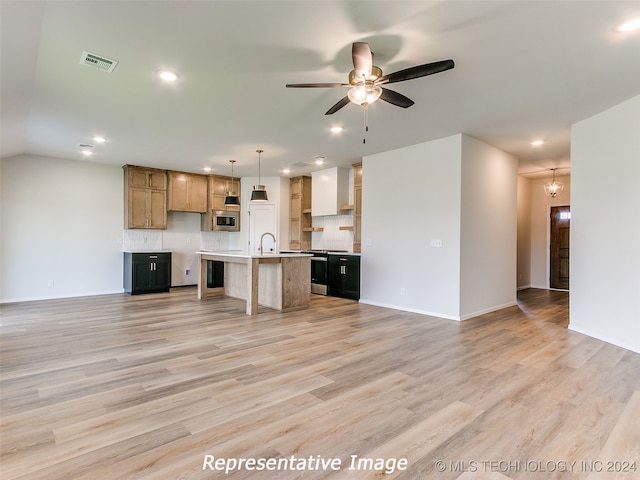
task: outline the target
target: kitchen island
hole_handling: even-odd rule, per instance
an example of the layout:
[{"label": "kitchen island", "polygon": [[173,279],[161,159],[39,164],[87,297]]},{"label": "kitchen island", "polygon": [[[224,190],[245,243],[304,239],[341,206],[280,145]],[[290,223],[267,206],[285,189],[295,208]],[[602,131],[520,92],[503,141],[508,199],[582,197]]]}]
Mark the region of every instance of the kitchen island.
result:
[{"label": "kitchen island", "polygon": [[[255,255],[232,251],[228,252],[203,250],[195,253],[199,255],[198,298],[203,299],[216,295],[225,295],[246,300],[246,314],[251,315],[257,314],[259,304],[281,311],[287,311],[308,308],[310,296],[310,254],[290,253]],[[207,261],[224,262],[224,287],[212,288],[207,287]]]}]

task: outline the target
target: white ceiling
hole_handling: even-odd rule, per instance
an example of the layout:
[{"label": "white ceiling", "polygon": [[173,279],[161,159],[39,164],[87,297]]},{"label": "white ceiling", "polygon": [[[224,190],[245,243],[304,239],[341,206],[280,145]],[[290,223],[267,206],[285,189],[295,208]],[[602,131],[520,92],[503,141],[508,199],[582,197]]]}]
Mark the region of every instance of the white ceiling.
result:
[{"label": "white ceiling", "polygon": [[[237,1],[1,1],[1,157],[25,153],[121,165],[128,163],[197,172],[208,166],[220,174],[230,174],[229,159],[236,159],[235,175],[257,176],[257,148],[262,148],[262,176],[281,175],[282,168],[291,167],[293,176],[316,169],[310,164],[315,155],[327,156],[327,166],[352,164],[364,156],[459,133],[470,135],[518,156],[522,173],[569,165],[570,125],[640,93],[640,31],[624,35],[613,30],[618,22],[640,14],[640,1]],[[286,89],[286,83],[345,82],[352,67],[350,49],[352,41],[367,41],[384,73],[448,58],[455,60],[455,70],[388,86],[416,101],[406,110],[380,101],[370,105],[367,141],[363,144],[363,108],[350,104],[330,117],[323,114],[346,93],[344,89]],[[83,49],[119,61],[112,74],[79,64]],[[107,144],[95,146],[93,157],[84,159],[76,145],[91,142],[94,134],[107,136]],[[179,80],[171,86],[160,82],[155,73],[165,67],[179,72]],[[529,142],[540,137],[547,143],[534,149]],[[343,134],[330,134],[329,127],[344,126]]]}]

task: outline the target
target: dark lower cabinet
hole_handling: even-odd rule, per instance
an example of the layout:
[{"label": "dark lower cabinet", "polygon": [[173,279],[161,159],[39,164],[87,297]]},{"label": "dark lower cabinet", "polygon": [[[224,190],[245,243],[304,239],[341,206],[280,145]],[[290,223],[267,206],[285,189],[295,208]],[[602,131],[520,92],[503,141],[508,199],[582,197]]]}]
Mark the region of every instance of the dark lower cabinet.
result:
[{"label": "dark lower cabinet", "polygon": [[215,288],[224,287],[224,262],[220,261],[207,261],[207,288]]},{"label": "dark lower cabinet", "polygon": [[358,300],[360,297],[360,256],[354,255],[341,255],[329,254],[328,259],[328,295]]},{"label": "dark lower cabinet", "polygon": [[169,292],[171,285],[171,252],[148,252],[140,253],[124,252],[124,289],[126,293],[133,294],[164,292]]}]

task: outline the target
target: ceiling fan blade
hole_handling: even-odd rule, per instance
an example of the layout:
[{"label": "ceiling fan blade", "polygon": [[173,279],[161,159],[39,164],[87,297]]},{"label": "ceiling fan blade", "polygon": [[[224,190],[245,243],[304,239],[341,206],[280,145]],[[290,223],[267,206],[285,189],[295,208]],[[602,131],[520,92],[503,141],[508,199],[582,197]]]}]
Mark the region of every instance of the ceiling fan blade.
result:
[{"label": "ceiling fan blade", "polygon": [[405,69],[380,77],[375,83],[377,84],[392,83],[404,81],[422,77],[442,72],[454,68],[454,61],[450,59],[412,67]]},{"label": "ceiling fan blade", "polygon": [[286,88],[332,88],[345,87],[350,86],[346,84],[336,83],[305,83],[303,84],[286,84]]},{"label": "ceiling fan blade", "polygon": [[407,108],[413,105],[414,103],[411,99],[397,92],[384,88],[382,88],[382,93],[380,99],[389,103],[403,108]]},{"label": "ceiling fan blade", "polygon": [[330,115],[336,112],[345,106],[349,103],[350,103],[348,96],[345,96],[328,110],[325,114],[326,115]]},{"label": "ceiling fan blade", "polygon": [[371,76],[373,61],[372,53],[368,44],[364,42],[354,42],[352,46],[352,57],[355,75],[359,80],[363,78],[368,78]]}]

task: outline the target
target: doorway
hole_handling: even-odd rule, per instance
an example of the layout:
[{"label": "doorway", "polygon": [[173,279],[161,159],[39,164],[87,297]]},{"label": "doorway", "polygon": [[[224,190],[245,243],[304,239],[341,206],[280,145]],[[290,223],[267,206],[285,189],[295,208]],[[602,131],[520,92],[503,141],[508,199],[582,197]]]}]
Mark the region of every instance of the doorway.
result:
[{"label": "doorway", "polygon": [[570,233],[570,226],[571,214],[569,206],[558,206],[550,208],[550,289],[569,290]]},{"label": "doorway", "polygon": [[[264,233],[269,232],[275,236],[278,234],[276,217],[274,204],[258,203],[249,204],[250,227],[249,232],[249,250],[251,254],[256,255],[260,254],[259,250],[261,237]],[[263,240],[263,245],[265,252],[277,253],[277,242],[270,236],[266,236]]]}]

